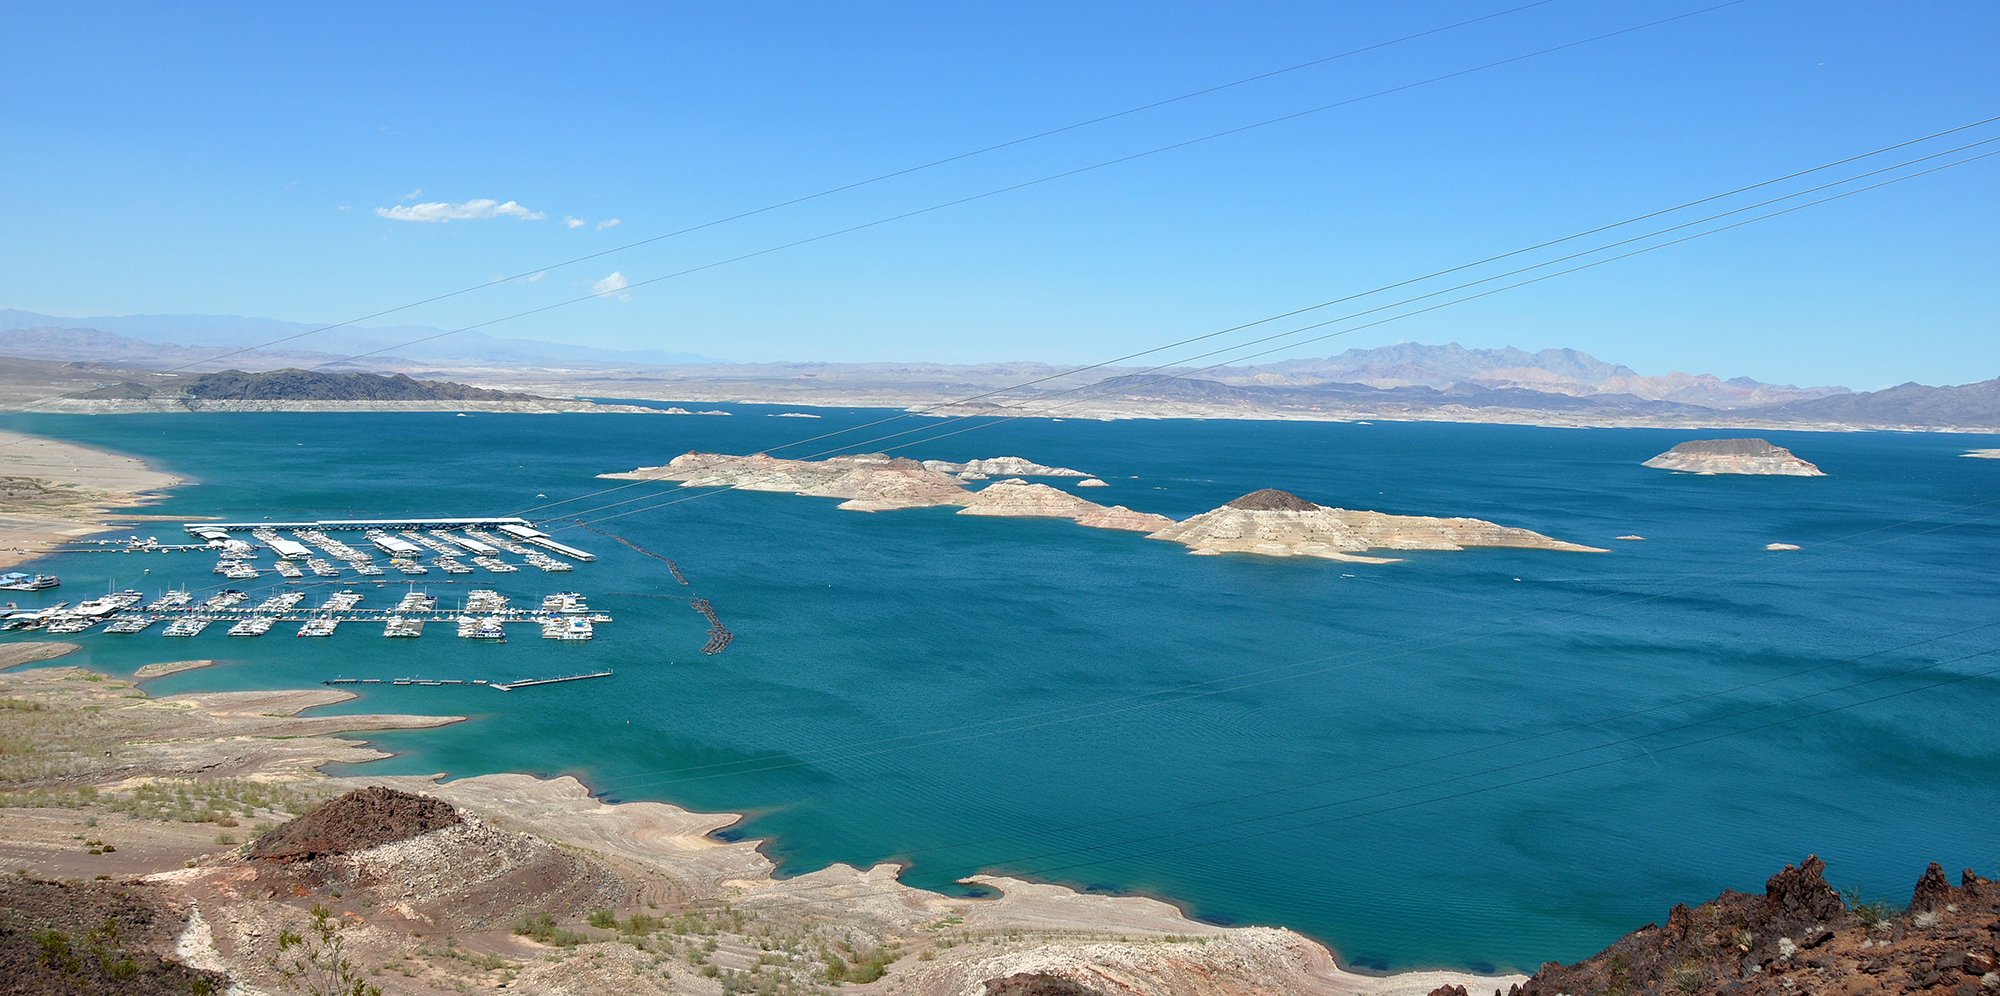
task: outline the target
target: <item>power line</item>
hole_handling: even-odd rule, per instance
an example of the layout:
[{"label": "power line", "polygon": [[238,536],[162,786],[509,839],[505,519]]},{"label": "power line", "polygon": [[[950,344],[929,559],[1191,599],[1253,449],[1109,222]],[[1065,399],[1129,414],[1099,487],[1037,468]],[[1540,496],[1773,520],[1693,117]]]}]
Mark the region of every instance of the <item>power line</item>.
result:
[{"label": "power line", "polygon": [[[1730,230],[1843,198],[2000,154],[2000,152],[1989,152],[1939,166],[1883,181],[1877,183],[1701,232],[1539,276],[1352,327],[1242,355],[1195,370],[1179,372],[1158,377],[1151,383],[1156,384],[1174,380],[1183,380],[1228,364],[1300,347],[1357,331],[1403,320],[1573,273]],[[1084,402],[1114,395],[1130,393],[1132,389],[1129,385],[1118,385],[1094,395],[1040,408],[1035,410],[1000,416],[970,415],[952,419],[954,423],[977,419],[988,419],[951,432],[936,433],[925,438],[899,444],[887,449],[894,450],[931,442],[1022,418],[1042,416]],[[673,499],[652,505],[600,517],[588,521],[598,522],[653,510],[703,498],[720,491],[735,490],[735,485],[726,488]],[[1256,341],[1261,343],[1338,323],[1349,319],[1339,318],[1311,324]],[[918,429],[876,438],[854,445],[865,446],[923,431]],[[1196,359],[1240,348],[1242,344],[1198,355]],[[1050,397],[1074,393],[1099,384],[1064,391]],[[612,503],[590,511],[596,511],[631,502]],[[1363,315],[1382,310],[1378,308],[1356,314]],[[1408,300],[1413,301],[1434,295],[1424,295]],[[1152,370],[1168,369],[1165,365]],[[1618,244],[1626,244],[1633,240],[1626,240]],[[1569,259],[1586,252],[1563,258]],[[1539,267],[1528,267],[1518,272]],[[647,500],[643,497],[632,501]]]},{"label": "power line", "polygon": [[[1342,107],[1478,73],[1746,3],[1751,0],[1726,0],[1726,2],[1464,69],[1220,131],[927,206],[687,268],[625,285],[621,292],[830,239],[1105,168],[1333,110]],[[315,370],[597,299],[604,296],[595,292],[523,311],[317,364]]]},{"label": "power line", "polygon": [[[1139,357],[1245,330],[1250,328],[1406,286],[1567,242],[1725,198],[1875,156],[1963,131],[2000,120],[2000,116],[1993,116],[1844,158],[1685,202],[1556,238],[1547,240],[1507,252],[1376,287],[1337,298],[1222,329],[1185,338],[1159,346],[1155,346],[1056,374],[1033,379],[1006,387],[989,390],[953,401],[936,404],[914,411],[904,412],[858,425],[828,432],[772,447],[765,451],[788,449],[909,418],[917,417],[941,409],[959,406],[1012,391],[1102,368]],[[638,481],[631,484],[618,486],[521,510],[513,514],[523,515],[646,484],[651,481]],[[1883,169],[1892,169],[1934,157],[1927,156]],[[1168,367],[1163,365],[1139,372],[1136,376]],[[1857,177],[1810,189],[1816,190],[1839,183],[1850,182]],[[1096,385],[1083,385],[1070,391],[1082,390]],[[1993,141],[1989,140],[1961,147],[1961,149]],[[956,421],[977,416],[960,416]],[[843,448],[854,445],[868,445],[864,444],[844,444]],[[1857,176],[1874,175],[1871,173],[1864,173]],[[1774,203],[1777,198],[1763,203]],[[806,457],[818,456],[830,451]],[[1718,218],[1724,215],[1711,216]]]},{"label": "power line", "polygon": [[352,325],[549,271],[580,263],[911,174],[1257,82],[1550,4],[1557,0],[1537,0],[1525,4],[1200,89],[922,163],[824,189],[592,253],[585,254],[358,317],[241,348],[179,367],[169,368],[171,372]]}]

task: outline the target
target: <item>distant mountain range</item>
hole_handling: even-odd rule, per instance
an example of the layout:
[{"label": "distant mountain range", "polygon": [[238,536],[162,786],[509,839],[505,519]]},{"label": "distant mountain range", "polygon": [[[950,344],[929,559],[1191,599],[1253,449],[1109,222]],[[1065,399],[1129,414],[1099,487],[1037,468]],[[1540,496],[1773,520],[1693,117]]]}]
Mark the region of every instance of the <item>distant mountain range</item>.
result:
[{"label": "distant mountain range", "polygon": [[[219,353],[313,332],[264,350],[232,356],[206,369],[220,369],[222,365],[267,367],[308,362],[318,365],[361,354],[375,354],[349,366],[367,366],[395,360],[425,364],[537,367],[663,365],[715,362],[697,354],[650,350],[610,350],[534,340],[497,337],[474,331],[445,334],[445,330],[422,326],[349,327],[314,333],[321,325],[235,316],[191,315],[144,315],[61,318],[13,309],[0,309],[0,352],[45,358],[132,361],[149,346],[162,350],[158,355],[175,357],[174,365],[196,362]],[[21,353],[12,347],[21,331],[72,333],[91,331],[108,333],[140,345],[123,345],[100,339],[97,347],[78,346],[78,352],[93,348],[116,348],[122,355],[57,355]],[[38,342],[44,350],[58,347]]]},{"label": "distant mountain range", "polygon": [[1225,384],[1284,386],[1343,383],[1390,389],[1417,386],[1443,389],[1462,384],[1491,389],[1515,388],[1574,396],[1627,395],[1647,400],[1670,401],[1721,409],[1761,406],[1849,393],[1847,387],[1802,387],[1767,384],[1743,377],[1723,380],[1711,374],[1692,375],[1676,372],[1654,377],[1643,376],[1626,366],[1609,363],[1573,349],[1547,349],[1531,353],[1516,348],[1468,349],[1454,343],[1438,346],[1404,343],[1370,349],[1351,349],[1335,357],[1283,361],[1265,365],[1227,368],[1202,375]]},{"label": "distant mountain range", "polygon": [[[224,316],[133,316],[65,320],[23,311],[0,310],[0,356],[63,362],[82,378],[97,370],[96,389],[120,392],[165,388],[176,375],[135,376],[115,370],[268,371],[296,368],[283,388],[333,400],[377,385],[303,383],[295,378],[337,372],[401,373],[428,380],[450,377],[476,384],[545,395],[685,401],[734,401],[832,405],[947,407],[958,414],[1008,410],[1088,417],[1326,417],[1520,421],[1556,424],[2000,430],[2000,380],[1950,387],[1910,384],[1866,394],[1835,386],[1802,387],[1678,372],[1653,377],[1572,349],[1485,349],[1404,343],[1311,358],[1208,369],[1072,368],[1041,363],[722,363],[690,354],[596,349],[467,333],[405,346],[438,330],[415,327],[339,330],[214,358],[312,328],[304,324]],[[35,382],[25,368],[8,396],[32,394]],[[357,359],[347,357],[391,346],[386,352]]]}]

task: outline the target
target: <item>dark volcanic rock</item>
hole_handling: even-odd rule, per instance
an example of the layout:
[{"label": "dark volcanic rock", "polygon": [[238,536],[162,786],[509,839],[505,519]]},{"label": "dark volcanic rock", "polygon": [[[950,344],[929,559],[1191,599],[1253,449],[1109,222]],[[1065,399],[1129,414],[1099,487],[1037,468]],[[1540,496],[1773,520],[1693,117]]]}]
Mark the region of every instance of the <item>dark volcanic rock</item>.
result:
[{"label": "dark volcanic rock", "polygon": [[1789,451],[1775,446],[1760,438],[1739,438],[1740,439],[1693,440],[1681,443],[1671,448],[1668,452],[1692,455],[1788,456],[1792,455]]},{"label": "dark volcanic rock", "polygon": [[202,375],[185,385],[184,392],[188,398],[207,401],[243,400],[398,401],[529,400],[534,395],[488,390],[445,381],[420,381],[403,374],[387,376],[365,373],[330,374],[314,371],[289,368],[255,373],[229,370]]},{"label": "dark volcanic rock", "polygon": [[1959,888],[1949,886],[1939,866],[1932,864],[1918,883],[1908,911],[1882,922],[1878,905],[1857,916],[1823,880],[1824,862],[1811,857],[1770,877],[1763,896],[1729,892],[1696,908],[1675,905],[1664,928],[1650,925],[1625,936],[1604,951],[1572,966],[1549,962],[1509,996],[1553,996],[1557,994],[1640,993],[1742,996],[1930,992],[1990,996],[1997,987],[1985,981],[1995,968],[2000,929],[2000,887],[1967,871]]},{"label": "dark volcanic rock", "polygon": [[1312,511],[1319,509],[1318,505],[1281,490],[1267,488],[1253,492],[1227,503],[1228,507],[1250,510]]},{"label": "dark volcanic rock", "polygon": [[985,980],[986,996],[1105,996],[1101,992],[1064,977],[1045,973],[1019,973],[1010,976]]},{"label": "dark volcanic rock", "polygon": [[109,882],[63,883],[11,877],[0,880],[0,994],[32,996],[102,993],[124,996],[184,996],[192,992],[223,993],[229,982],[224,974],[191,969],[167,957],[188,916],[157,887]]},{"label": "dark volcanic rock", "polygon": [[251,858],[279,862],[307,861],[328,855],[351,852],[411,838],[462,822],[453,807],[440,800],[371,785],[334,799],[256,840],[249,851]]},{"label": "dark volcanic rock", "polygon": [[1906,910],[1911,913],[1924,912],[1940,909],[1946,905],[1952,890],[1939,864],[1932,862],[1915,887],[1912,900]]}]

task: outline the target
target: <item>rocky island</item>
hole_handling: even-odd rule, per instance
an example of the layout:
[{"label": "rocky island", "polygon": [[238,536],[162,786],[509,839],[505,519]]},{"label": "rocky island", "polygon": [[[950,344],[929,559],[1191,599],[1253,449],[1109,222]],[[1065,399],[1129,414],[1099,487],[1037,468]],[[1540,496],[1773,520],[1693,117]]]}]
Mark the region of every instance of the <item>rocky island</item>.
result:
[{"label": "rocky island", "polygon": [[662,466],[598,475],[606,479],[680,481],[683,487],[721,487],[842,499],[839,509],[872,512],[908,508],[960,506],[962,515],[1069,518],[1082,526],[1147,533],[1150,538],[1181,542],[1202,556],[1234,552],[1279,556],[1309,556],[1368,563],[1390,563],[1391,559],[1359,555],[1366,550],[1460,550],[1470,547],[1506,547],[1588,552],[1606,551],[1479,519],[1411,516],[1323,507],[1282,491],[1263,489],[1180,523],[1161,515],[1095,503],[1049,485],[1012,478],[969,491],[968,481],[986,470],[1078,478],[1082,472],[1036,464],[1014,456],[956,464],[868,454],[838,456],[816,461],[690,452]]},{"label": "rocky island", "polygon": [[1562,541],[1525,529],[1502,526],[1478,518],[1409,516],[1325,507],[1283,491],[1265,488],[1151,534],[1149,538],[1175,541],[1190,547],[1193,554],[1252,553],[1270,556],[1309,556],[1364,563],[1389,563],[1391,559],[1359,555],[1366,550],[1461,550],[1467,547],[1505,547],[1583,552],[1607,552],[1601,549]]},{"label": "rocky island", "polygon": [[690,452],[658,467],[643,467],[630,472],[598,475],[610,479],[681,481],[683,487],[721,487],[843,499],[839,509],[870,512],[941,506],[962,506],[966,515],[1068,518],[1088,527],[1150,532],[1172,524],[1171,518],[1090,502],[1053,487],[1015,478],[999,481],[975,492],[967,490],[967,481],[987,478],[987,471],[1024,475],[1083,478],[1083,472],[1036,464],[1016,456],[966,462],[919,461],[880,454],[840,455],[817,461],[781,459],[762,454],[744,456]]},{"label": "rocky island", "polygon": [[1799,458],[1787,449],[1775,446],[1760,438],[1697,440],[1681,443],[1645,462],[1642,466],[1703,475],[1725,474],[1799,476],[1825,476],[1816,465]]}]

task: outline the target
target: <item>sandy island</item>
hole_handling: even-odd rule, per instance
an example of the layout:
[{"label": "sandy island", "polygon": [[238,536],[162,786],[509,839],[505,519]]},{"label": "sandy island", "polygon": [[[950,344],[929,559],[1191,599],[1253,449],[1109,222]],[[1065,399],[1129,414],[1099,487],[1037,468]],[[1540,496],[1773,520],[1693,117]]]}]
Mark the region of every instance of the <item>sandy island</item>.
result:
[{"label": "sandy island", "polygon": [[160,500],[155,491],[183,483],[180,478],[151,469],[141,460],[87,447],[29,435],[0,431],[0,567],[10,567],[44,555],[57,543],[117,527],[103,520],[112,510],[142,506]]},{"label": "sandy island", "polygon": [[[131,683],[68,666],[0,674],[0,700],[33,705],[0,710],[0,738],[39,737],[45,748],[29,756],[0,755],[0,867],[37,879],[94,880],[157,904],[173,929],[160,936],[182,965],[227,973],[248,994],[280,991],[269,965],[279,928],[304,923],[306,907],[324,903],[340,921],[350,958],[374,969],[367,979],[389,994],[495,988],[537,993],[722,994],[724,978],[746,991],[768,973],[792,992],[813,992],[837,977],[861,993],[983,996],[991,980],[1052,979],[1083,987],[1049,992],[1178,996],[1266,993],[1423,995],[1444,984],[1503,991],[1525,979],[1426,971],[1374,978],[1342,970],[1326,947],[1287,929],[1203,925],[1157,899],[1095,895],[1002,877],[974,876],[998,898],[955,898],[903,885],[893,864],[864,870],[841,865],[780,882],[757,841],[726,842],[711,836],[738,816],[694,813],[663,803],[605,804],[573,778],[490,775],[445,782],[433,777],[326,778],[319,766],[385,756],[339,732],[436,726],[461,718],[387,715],[301,717],[301,711],[351,697],[332,690],[227,692],[149,698]],[[369,785],[433,796],[454,808],[388,842],[292,865],[247,857],[246,843],[323,799]]]}]

